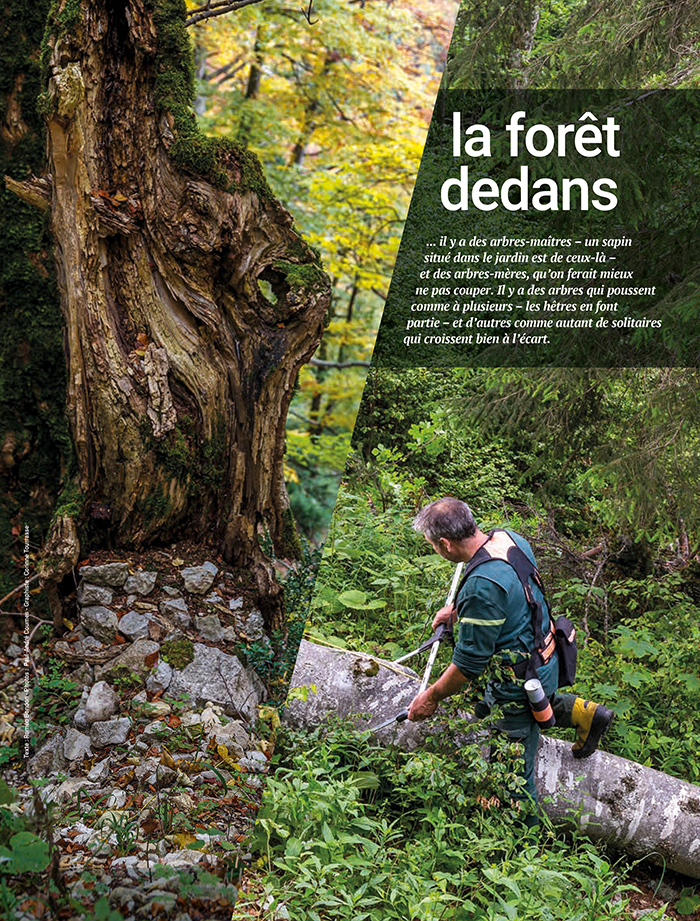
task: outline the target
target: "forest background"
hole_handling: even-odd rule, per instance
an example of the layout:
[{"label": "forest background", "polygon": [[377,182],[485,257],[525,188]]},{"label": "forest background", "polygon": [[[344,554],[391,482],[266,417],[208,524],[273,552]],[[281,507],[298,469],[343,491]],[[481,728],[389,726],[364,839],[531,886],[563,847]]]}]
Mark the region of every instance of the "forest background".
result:
[{"label": "forest background", "polygon": [[[697,783],[699,724],[693,703],[700,688],[698,447],[700,398],[696,368],[582,369],[501,369],[371,371],[317,582],[307,633],[311,639],[392,659],[416,647],[445,596],[452,570],[411,530],[411,518],[424,503],[443,494],[455,495],[473,505],[480,527],[512,527],[531,539],[557,612],[569,614],[579,627],[582,644],[577,692],[612,706],[618,717],[605,746],[612,752]],[[698,917],[699,887],[545,825],[537,839],[528,839],[508,802],[517,769],[514,750],[497,745],[487,766],[475,747],[452,751],[437,737],[422,752],[407,754],[379,747],[366,732],[338,722],[330,730],[286,731],[277,743],[278,772],[270,779],[256,838],[260,859],[237,917],[251,917],[265,904],[272,917],[283,903],[290,916],[320,919],[577,919]],[[458,16],[445,83],[453,88],[611,88],[624,91],[698,87],[699,5],[649,2],[475,3],[464,0]],[[647,257],[684,258],[698,239],[697,160],[691,149],[675,192],[682,200],[683,242],[679,249],[658,254],[651,245]],[[696,265],[684,265],[672,284],[694,284]],[[657,227],[645,226],[651,244],[665,217],[656,213]],[[696,318],[698,300],[682,294],[687,308]]]}]

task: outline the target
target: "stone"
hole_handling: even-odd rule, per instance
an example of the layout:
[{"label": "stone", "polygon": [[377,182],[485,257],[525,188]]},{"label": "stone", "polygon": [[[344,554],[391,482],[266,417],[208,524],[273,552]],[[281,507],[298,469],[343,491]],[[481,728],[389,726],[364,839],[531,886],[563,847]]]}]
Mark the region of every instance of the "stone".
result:
[{"label": "stone", "polygon": [[122,809],[126,803],[127,797],[126,791],[117,788],[111,792],[105,804],[107,809]]},{"label": "stone", "polygon": [[146,681],[146,688],[148,692],[155,694],[167,690],[172,680],[173,670],[169,664],[163,661],[159,661],[156,667]]},{"label": "stone", "polygon": [[216,614],[195,617],[195,629],[203,638],[212,642],[219,642],[223,636],[223,630],[219,619]]},{"label": "stone", "polygon": [[71,728],[66,733],[63,745],[63,750],[64,756],[69,762],[81,760],[85,757],[92,754],[90,746],[90,738],[75,728]]},{"label": "stone", "polygon": [[155,741],[164,739],[170,731],[166,723],[161,720],[155,720],[145,726],[144,730],[141,736],[145,741]]},{"label": "stone", "polygon": [[237,614],[235,618],[235,624],[238,632],[244,635],[246,639],[252,642],[258,641],[262,639],[264,635],[264,620],[260,610],[254,609],[246,615]]},{"label": "stone", "polygon": [[126,742],[131,726],[131,722],[128,718],[124,717],[118,719],[96,722],[92,724],[90,738],[92,743],[95,747],[100,748],[110,745],[117,745]]},{"label": "stone", "polygon": [[110,893],[110,905],[114,903],[129,913],[129,916],[133,917],[133,911],[135,906],[142,906],[147,900],[147,894],[134,887],[129,887],[119,886],[113,888]]},{"label": "stone", "polygon": [[87,775],[88,781],[101,784],[105,782],[108,778],[110,773],[109,758],[105,758],[93,766]]},{"label": "stone", "polygon": [[140,614],[135,611],[130,611],[118,620],[118,631],[125,637],[132,640],[142,637],[148,636],[149,621],[152,619],[146,615]]},{"label": "stone", "polygon": [[203,565],[195,567],[189,567],[180,571],[184,581],[185,590],[190,593],[197,594],[204,594],[210,589],[218,572],[218,568],[211,561],[206,561]]},{"label": "stone", "polygon": [[179,589],[173,586],[169,585],[164,585],[162,589],[163,593],[172,598],[180,597],[181,593]]},{"label": "stone", "polygon": [[6,648],[5,653],[8,659],[13,660],[18,658],[23,655],[23,649],[18,645],[12,643]]},{"label": "stone", "polygon": [[[79,845],[88,843],[96,837],[99,832],[79,822],[70,826],[60,829],[58,837],[67,837],[74,843]],[[72,894],[75,895],[75,889]]]},{"label": "stone", "polygon": [[144,638],[139,638],[125,649],[120,655],[96,669],[96,677],[100,680],[105,680],[116,674],[124,673],[124,670],[144,679],[153,667],[153,662],[146,663],[146,659],[159,651],[159,644]]},{"label": "stone", "polygon": [[227,724],[213,727],[212,734],[218,744],[225,745],[231,756],[237,761],[244,756],[244,753],[250,748],[251,740],[243,722],[238,720],[233,720]]},{"label": "stone", "polygon": [[238,658],[227,654],[218,649],[199,644],[193,644],[194,660],[182,670],[174,670],[172,681],[169,690],[169,697],[176,699],[188,694],[191,701],[198,706],[203,706],[210,702],[221,705],[229,716],[243,717],[252,722],[256,717],[256,706],[265,698],[266,692],[263,683],[254,672],[244,667]]},{"label": "stone", "polygon": [[97,605],[108,606],[112,603],[114,593],[112,589],[105,587],[92,584],[83,579],[80,583],[77,590],[77,602],[80,607]]},{"label": "stone", "polygon": [[229,643],[233,643],[237,642],[238,638],[238,634],[233,626],[225,626],[222,631],[222,640]]},{"label": "stone", "polygon": [[53,792],[51,796],[51,801],[57,804],[61,804],[69,801],[80,791],[84,791],[90,793],[97,789],[97,785],[89,782],[84,776],[77,778],[70,778],[62,782]]},{"label": "stone", "polygon": [[96,722],[101,722],[109,720],[119,711],[119,697],[110,685],[104,681],[98,681],[90,690],[85,707],[85,721],[90,725]]},{"label": "stone", "polygon": [[154,776],[158,766],[158,761],[154,758],[147,758],[144,762],[136,767],[134,771],[134,776],[139,785],[143,786],[149,782],[149,779],[153,774]]},{"label": "stone", "polygon": [[49,738],[36,752],[27,764],[28,775],[37,777],[50,775],[55,772],[64,771],[69,766],[64,754],[64,734],[56,730]]},{"label": "stone", "polygon": [[128,593],[134,593],[145,596],[150,594],[153,590],[155,586],[158,574],[157,572],[147,571],[139,571],[130,575],[127,579],[124,585],[124,591]]},{"label": "stone", "polygon": [[95,652],[104,648],[104,644],[99,641],[96,637],[87,635],[81,643],[83,652]]},{"label": "stone", "polygon": [[75,713],[73,717],[73,723],[76,729],[82,732],[89,731],[89,725],[84,707],[80,707]]},{"label": "stone", "polygon": [[85,662],[72,672],[70,674],[71,680],[82,686],[87,687],[92,685],[94,681],[94,669],[89,663]]},{"label": "stone", "polygon": [[176,782],[178,775],[178,771],[163,764],[159,764],[156,769],[156,778],[158,790],[159,789],[170,787]]},{"label": "stone", "polygon": [[234,598],[230,599],[229,603],[229,607],[231,611],[241,610],[244,602],[242,597]]},{"label": "stone", "polygon": [[80,574],[84,581],[98,586],[109,587],[117,589],[122,589],[129,575],[129,568],[127,563],[121,562],[114,562],[96,566],[83,566],[80,570]]},{"label": "stone", "polygon": [[164,616],[170,619],[173,624],[181,629],[188,629],[191,624],[191,618],[189,614],[186,602],[182,597],[178,597],[171,600],[163,600],[160,605],[160,613]]},{"label": "stone", "polygon": [[123,869],[127,871],[135,868],[138,862],[138,857],[132,855],[132,856],[119,857],[114,859],[111,864],[112,871],[119,869]]},{"label": "stone", "polygon": [[90,606],[81,609],[81,621],[84,627],[94,636],[106,644],[111,644],[117,634],[118,626],[118,622],[117,615],[109,608],[102,606]]},{"label": "stone", "polygon": [[214,592],[203,599],[204,603],[209,604],[218,604],[222,602],[221,596],[218,593]]},{"label": "stone", "polygon": [[[268,769],[268,762],[264,755],[260,752],[253,751],[248,753],[242,758],[239,761],[240,766],[244,768],[247,771],[254,774],[266,773]],[[261,756],[261,760],[254,756]]]},{"label": "stone", "polygon": [[153,721],[168,715],[173,711],[171,707],[165,700],[154,700],[140,705],[139,711],[140,715]]},{"label": "stone", "polygon": [[163,864],[176,867],[187,867],[200,862],[205,856],[204,852],[188,849],[181,849],[167,854],[163,859]]}]

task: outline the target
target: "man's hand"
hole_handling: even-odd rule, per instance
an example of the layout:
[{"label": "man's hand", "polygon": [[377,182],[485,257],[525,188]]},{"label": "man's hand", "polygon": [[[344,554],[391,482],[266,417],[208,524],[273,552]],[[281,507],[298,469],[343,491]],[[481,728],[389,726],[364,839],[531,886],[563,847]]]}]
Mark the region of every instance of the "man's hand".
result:
[{"label": "man's hand", "polygon": [[433,685],[417,695],[411,703],[408,709],[408,720],[413,721],[419,721],[430,717],[435,711],[440,701],[459,692],[467,682],[467,679],[454,664],[450,664],[446,670]]},{"label": "man's hand", "polygon": [[426,690],[418,694],[411,703],[408,710],[408,717],[409,721],[421,721],[431,716],[437,708],[439,701],[435,699],[432,693],[432,688],[427,688]]},{"label": "man's hand", "polygon": [[435,616],[432,623],[432,628],[434,632],[437,628],[440,623],[455,623],[457,618],[457,613],[453,604],[449,604],[440,609]]}]

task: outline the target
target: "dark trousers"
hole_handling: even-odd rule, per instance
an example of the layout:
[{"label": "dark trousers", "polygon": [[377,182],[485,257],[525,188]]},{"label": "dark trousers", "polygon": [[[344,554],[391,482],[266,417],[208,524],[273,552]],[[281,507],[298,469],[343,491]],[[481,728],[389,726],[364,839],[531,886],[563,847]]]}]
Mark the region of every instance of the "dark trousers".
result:
[{"label": "dark trousers", "polygon": [[[517,795],[521,799],[526,798],[537,804],[537,796],[534,776],[535,762],[539,739],[540,730],[527,703],[517,702],[499,703],[504,715],[496,721],[496,727],[511,740],[523,744],[523,767],[521,774],[525,780],[524,792]],[[554,693],[549,699],[553,709],[557,727],[570,729],[573,725],[571,718],[576,695]],[[493,691],[489,686],[484,696],[474,710],[479,719],[487,716],[496,701]]]}]

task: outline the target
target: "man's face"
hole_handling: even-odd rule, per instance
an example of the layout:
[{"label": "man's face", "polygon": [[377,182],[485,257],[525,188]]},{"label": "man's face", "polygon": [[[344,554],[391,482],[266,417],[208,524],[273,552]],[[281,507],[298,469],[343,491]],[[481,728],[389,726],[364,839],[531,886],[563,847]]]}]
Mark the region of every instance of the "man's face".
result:
[{"label": "man's face", "polygon": [[426,540],[441,557],[451,562],[460,562],[462,559],[453,543],[448,538],[440,538],[436,541],[432,541],[426,537]]}]

